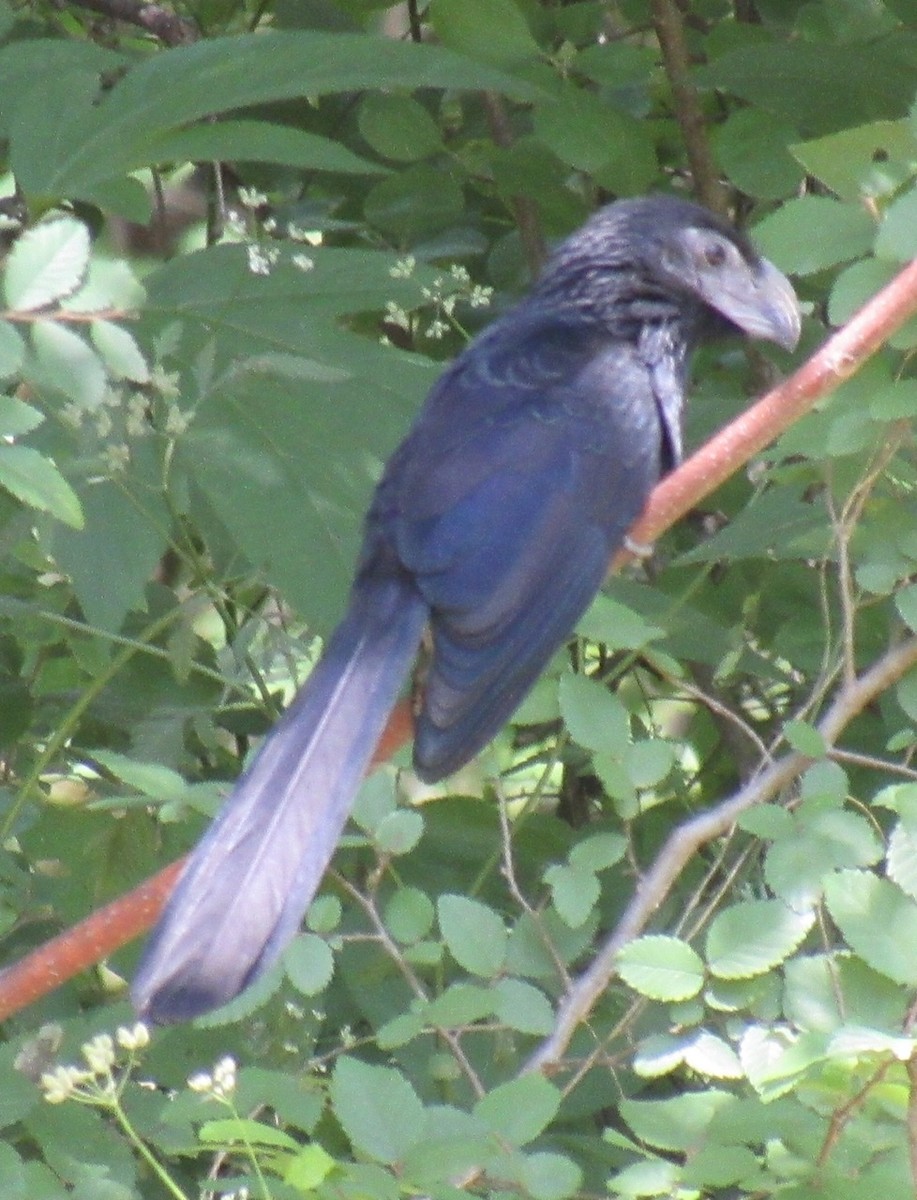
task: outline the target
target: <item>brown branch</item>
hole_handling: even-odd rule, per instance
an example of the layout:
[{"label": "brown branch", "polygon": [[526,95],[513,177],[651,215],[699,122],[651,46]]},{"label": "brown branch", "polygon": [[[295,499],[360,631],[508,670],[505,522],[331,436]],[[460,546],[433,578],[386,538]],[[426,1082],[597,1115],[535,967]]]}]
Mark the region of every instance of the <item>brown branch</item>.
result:
[{"label": "brown branch", "polygon": [[711,209],[725,215],[728,208],[726,192],[722,184],[707,135],[705,119],[697,92],[690,80],[690,62],[686,44],[682,15],[674,0],[651,0],[651,15],[665,70],[673,95],[676,117],[683,137],[694,184],[695,195]]},{"label": "brown branch", "polygon": [[84,8],[111,18],[141,27],[170,47],[190,44],[198,40],[200,33],[194,24],[170,10],[154,3],[148,3],[143,0],[69,0],[73,6]]},{"label": "brown branch", "polygon": [[[546,256],[546,248],[539,220],[537,206],[531,198],[522,194],[511,196],[511,205],[531,278],[536,279],[540,273]],[[492,139],[499,148],[507,150],[513,145],[513,136],[502,97],[495,92],[485,91],[482,96]]]},{"label": "brown branch", "polygon": [[[656,488],[643,515],[631,531],[632,540],[645,543],[657,537],[845,379],[852,374],[917,311],[917,260],[907,266],[841,330],[834,334],[804,366],[717,435]],[[0,974],[0,1020],[11,1014],[111,953],[153,925],[170,889],[176,868],[174,864]],[[394,712],[373,761],[383,761],[411,736],[412,721],[409,703],[404,702]],[[619,565],[629,554],[619,552],[613,565]]]},{"label": "brown branch", "polygon": [[[559,1007],[554,1029],[525,1067],[527,1071],[554,1067],[564,1054],[577,1028],[586,1018],[615,975],[617,958],[622,948],[644,930],[685,867],[703,846],[728,832],[742,813],[776,795],[811,765],[811,759],[794,751],[769,766],[754,780],[717,806],[685,821],[667,839],[648,873],[644,876],[618,924],[599,949],[592,963],[576,982]],[[816,726],[829,747],[851,721],[869,704],[917,664],[917,638],[912,638],[892,648],[862,676],[841,687],[823,720]]]}]

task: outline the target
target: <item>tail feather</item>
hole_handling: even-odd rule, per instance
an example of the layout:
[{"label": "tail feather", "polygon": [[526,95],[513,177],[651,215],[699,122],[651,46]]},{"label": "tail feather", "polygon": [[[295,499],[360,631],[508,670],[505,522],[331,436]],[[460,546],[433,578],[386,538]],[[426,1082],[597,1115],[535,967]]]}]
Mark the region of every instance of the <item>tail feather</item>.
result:
[{"label": "tail feather", "polygon": [[357,790],[416,651],[427,616],[426,605],[408,581],[390,580],[359,585],[349,610],[303,689],[273,730],[217,818],[192,855],[147,946],[133,986],[133,1001],[140,1015],[159,1023],[187,1019],[229,1001],[273,963],[295,932],[333,854]]}]

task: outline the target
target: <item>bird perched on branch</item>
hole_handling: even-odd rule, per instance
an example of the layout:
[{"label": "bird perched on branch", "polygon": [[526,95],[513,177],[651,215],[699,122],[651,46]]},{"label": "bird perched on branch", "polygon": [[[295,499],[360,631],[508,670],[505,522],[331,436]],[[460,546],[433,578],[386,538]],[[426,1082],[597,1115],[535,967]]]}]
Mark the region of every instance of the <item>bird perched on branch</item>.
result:
[{"label": "bird perched on branch", "polygon": [[158,1022],[187,1019],[230,1000],[267,969],[294,935],[332,856],[357,790],[427,628],[433,644],[415,727],[414,763],[422,780],[437,781],[470,760],[503,725],[596,594],[614,554],[657,482],[681,457],[681,421],[691,354],[698,343],[734,332],[794,347],[801,321],[795,295],[787,279],[725,221],[684,200],[661,196],[617,202],[597,213],[557,249],[531,293],[472,342],[438,380],[407,437],[388,463],[366,519],[365,536],[347,611],[308,680],[265,743],[190,858],[146,949],[132,992],[139,1014]]}]

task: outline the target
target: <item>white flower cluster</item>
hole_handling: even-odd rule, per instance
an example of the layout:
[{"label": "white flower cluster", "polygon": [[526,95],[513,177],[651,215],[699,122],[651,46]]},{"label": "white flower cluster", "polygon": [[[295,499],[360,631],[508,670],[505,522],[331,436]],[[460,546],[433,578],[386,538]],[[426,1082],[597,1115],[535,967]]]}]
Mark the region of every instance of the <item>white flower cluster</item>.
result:
[{"label": "white flower cluster", "polygon": [[214,1067],[212,1073],[200,1072],[190,1077],[187,1082],[190,1090],[220,1100],[225,1100],[234,1092],[236,1085],[237,1064],[232,1057],[226,1056],[218,1061]]},{"label": "white flower cluster", "polygon": [[114,1039],[107,1033],[99,1034],[82,1045],[81,1052],[86,1062],[86,1068],[68,1064],[61,1064],[41,1076],[40,1083],[46,1101],[54,1105],[70,1099],[96,1101],[100,1098],[113,1096],[117,1088],[114,1072],[118,1059],[118,1048],[132,1056],[149,1044],[150,1037],[148,1028],[139,1022],[132,1027],[118,1027]]},{"label": "white flower cluster", "polygon": [[[434,309],[434,314],[428,325],[419,331],[425,336],[434,340],[440,340],[453,326],[458,327],[454,314],[459,301],[466,303],[473,308],[485,307],[491,303],[493,288],[478,284],[472,284],[468,270],[460,264],[453,264],[447,275],[437,275],[429,286],[423,284],[419,289],[423,301]],[[409,331],[412,326],[411,315],[403,306],[394,301],[388,301],[385,306],[386,322]],[[417,264],[415,257],[409,255],[394,264],[388,272],[393,279],[407,279],[413,277]]]}]

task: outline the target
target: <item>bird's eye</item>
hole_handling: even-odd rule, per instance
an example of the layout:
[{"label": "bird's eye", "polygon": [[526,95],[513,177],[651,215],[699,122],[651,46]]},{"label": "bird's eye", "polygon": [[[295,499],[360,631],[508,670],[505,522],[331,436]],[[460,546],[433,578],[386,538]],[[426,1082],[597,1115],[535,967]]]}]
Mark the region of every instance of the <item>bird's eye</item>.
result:
[{"label": "bird's eye", "polygon": [[704,261],[706,265],[712,268],[716,268],[721,267],[725,263],[727,256],[727,252],[724,246],[719,243],[713,243],[704,248],[703,255]]}]

